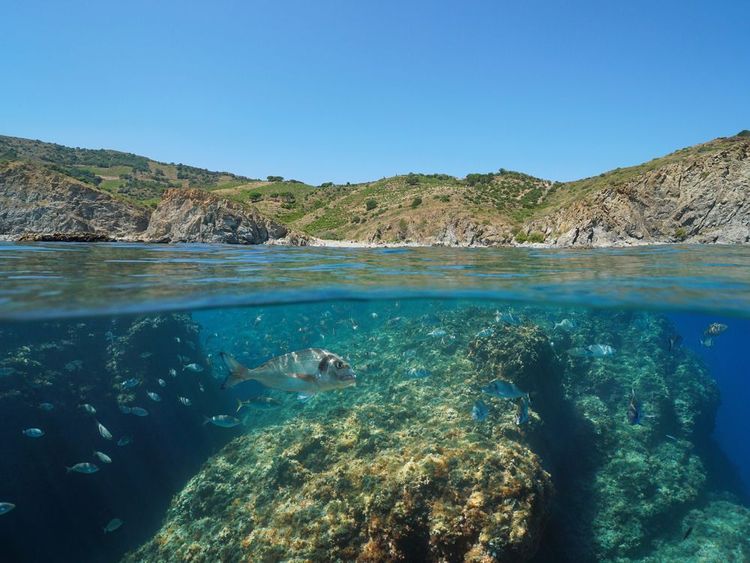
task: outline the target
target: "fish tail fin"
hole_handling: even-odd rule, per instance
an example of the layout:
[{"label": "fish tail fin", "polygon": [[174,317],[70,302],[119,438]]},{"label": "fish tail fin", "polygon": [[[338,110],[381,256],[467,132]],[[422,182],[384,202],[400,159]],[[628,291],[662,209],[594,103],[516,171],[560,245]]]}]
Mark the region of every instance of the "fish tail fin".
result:
[{"label": "fish tail fin", "polygon": [[72,467],[70,467],[66,466],[65,468],[66,470],[66,474],[68,474],[72,472]]},{"label": "fish tail fin", "polygon": [[250,378],[248,369],[237,361],[234,357],[224,352],[220,352],[220,355],[225,365],[229,371],[228,375],[221,386],[222,389],[226,389]]},{"label": "fish tail fin", "polygon": [[205,426],[211,422],[211,419],[208,417],[204,415],[203,418],[204,419],[202,424]]}]

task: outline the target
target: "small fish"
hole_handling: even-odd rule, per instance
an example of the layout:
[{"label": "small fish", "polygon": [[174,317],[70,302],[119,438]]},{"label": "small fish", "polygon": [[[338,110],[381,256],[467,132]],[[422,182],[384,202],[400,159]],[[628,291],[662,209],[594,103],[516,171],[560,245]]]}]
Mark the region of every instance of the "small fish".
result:
[{"label": "small fish", "polygon": [[632,425],[640,424],[642,419],[641,404],[637,399],[634,390],[631,390],[627,412],[627,416],[628,422]]},{"label": "small fish", "polygon": [[205,392],[205,389],[201,381],[200,383],[199,381],[198,385],[200,393],[201,392]]},{"label": "small fish", "polygon": [[160,395],[155,392],[147,391],[147,395],[151,400],[155,402],[159,402],[162,400]]},{"label": "small fish", "polygon": [[80,409],[91,415],[95,415],[97,411],[96,410],[91,404],[86,403],[78,406]]},{"label": "small fish", "polygon": [[372,312],[371,314],[371,318],[373,319],[377,319],[378,318],[378,314],[376,312]]},{"label": "small fish", "polygon": [[189,371],[195,373],[200,373],[204,371],[204,368],[196,363],[191,363],[184,366],[182,370]]},{"label": "small fish", "polygon": [[406,359],[410,359],[416,357],[417,352],[413,349],[408,349],[402,353],[402,357]]},{"label": "small fish", "polygon": [[690,535],[691,535],[693,530],[693,526],[689,526],[688,528],[683,535],[683,541],[688,539]]},{"label": "small fish", "polygon": [[164,387],[166,387],[166,381],[163,379],[159,378],[157,381],[158,385],[163,388]]},{"label": "small fish", "polygon": [[528,422],[529,418],[529,410],[530,400],[528,394],[520,398],[518,405],[517,415],[516,416],[515,423],[519,426]]},{"label": "small fish", "polygon": [[711,323],[704,331],[704,336],[717,336],[723,333],[728,329],[728,325],[720,323]]},{"label": "small fish", "polygon": [[145,352],[143,353],[142,353],[138,356],[142,359],[147,359],[153,356],[153,353],[149,352]]},{"label": "small fish", "polygon": [[16,506],[15,504],[8,502],[0,502],[0,515],[3,515],[8,513],[13,510]]},{"label": "small fish", "polygon": [[431,331],[426,335],[435,338],[440,338],[444,337],[448,334],[447,333],[444,329],[438,328],[436,328]]},{"label": "small fish", "polygon": [[121,383],[121,388],[124,390],[130,389],[136,387],[141,383],[140,379],[136,378],[131,378],[126,380]]},{"label": "small fish", "polygon": [[99,471],[99,467],[93,463],[85,462],[81,462],[83,463],[78,463],[70,467],[66,467],[66,473],[74,472],[86,474],[91,474],[95,473]]},{"label": "small fish", "polygon": [[140,417],[144,417],[149,415],[149,413],[146,409],[139,407],[131,407],[130,414]]},{"label": "small fish", "polygon": [[406,377],[412,379],[421,379],[429,377],[433,374],[431,371],[424,367],[411,367],[406,369],[405,374]]},{"label": "small fish", "polygon": [[241,424],[241,421],[234,417],[227,415],[216,415],[212,417],[204,417],[204,425],[210,423],[216,426],[224,428],[232,428],[237,426]]},{"label": "small fish", "polygon": [[184,364],[189,362],[189,358],[186,357],[179,354],[177,355],[177,359],[180,364]]},{"label": "small fish", "polygon": [[170,368],[168,373],[169,373],[170,376],[174,378],[177,376],[177,373],[175,369],[174,368]]},{"label": "small fish", "polygon": [[131,414],[132,409],[128,406],[123,404],[118,404],[118,407],[120,411],[124,414]]},{"label": "small fish", "polygon": [[576,327],[573,322],[566,318],[554,324],[553,330],[561,330],[568,331],[572,330]]},{"label": "small fish", "polygon": [[124,523],[122,519],[117,518],[113,518],[113,519],[109,521],[103,529],[103,533],[110,533],[115,531],[121,527]]},{"label": "small fish", "polygon": [[185,397],[179,397],[178,399],[180,403],[184,405],[185,406],[191,406],[192,404],[191,400],[189,398]]},{"label": "small fish", "polygon": [[249,369],[238,362],[231,356],[222,352],[221,356],[230,373],[221,388],[230,387],[247,380],[255,380],[272,389],[297,393],[312,393],[348,387],[356,384],[356,377],[349,364],[337,355],[322,349],[310,348],[274,358],[254,369]]},{"label": "small fish", "polygon": [[471,414],[474,421],[480,422],[484,421],[487,417],[489,413],[489,410],[486,404],[480,399],[473,404]]},{"label": "small fish", "polygon": [[107,464],[112,463],[112,459],[106,454],[102,452],[94,450],[93,455],[102,462]]},{"label": "small fish", "polygon": [[475,338],[484,338],[492,336],[494,334],[494,330],[492,327],[488,327],[481,330],[475,334]]},{"label": "small fish", "polygon": [[41,410],[49,412],[50,411],[54,410],[54,405],[50,403],[46,402],[41,402],[43,403],[39,403],[38,408]]},{"label": "small fish", "polygon": [[527,395],[527,393],[521,390],[514,384],[512,382],[496,379],[480,389],[485,393],[494,396],[507,399],[515,399],[523,397]]},{"label": "small fish", "polygon": [[39,438],[44,436],[45,435],[44,431],[38,428],[29,428],[23,430],[22,433],[24,435],[31,438]]},{"label": "small fish", "polygon": [[181,342],[181,338],[179,337],[174,337],[174,341],[178,344],[182,343]]},{"label": "small fish", "polygon": [[517,326],[521,324],[520,320],[514,316],[509,308],[508,311],[503,313],[496,309],[495,316],[495,322],[498,323],[502,322],[508,325],[513,326]]},{"label": "small fish", "polygon": [[615,353],[615,349],[609,345],[604,344],[594,344],[587,347],[587,349],[592,357],[601,357],[613,355]]},{"label": "small fish", "polygon": [[239,413],[244,408],[252,408],[264,410],[279,408],[282,404],[281,401],[271,397],[261,396],[256,396],[246,400],[237,400],[238,407],[235,412]]},{"label": "small fish", "polygon": [[124,436],[117,440],[116,445],[120,447],[126,446],[132,443],[132,437],[130,436]]},{"label": "small fish", "polygon": [[112,435],[109,431],[104,425],[97,421],[97,424],[98,430],[100,434],[103,438],[108,440],[112,440]]}]

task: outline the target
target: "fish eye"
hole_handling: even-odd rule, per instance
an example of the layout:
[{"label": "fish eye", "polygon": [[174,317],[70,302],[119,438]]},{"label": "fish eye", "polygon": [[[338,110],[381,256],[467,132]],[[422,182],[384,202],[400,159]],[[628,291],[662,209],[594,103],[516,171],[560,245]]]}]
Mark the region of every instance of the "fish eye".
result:
[{"label": "fish eye", "polygon": [[334,364],[337,369],[341,369],[343,366],[343,362],[340,360],[336,360]]}]

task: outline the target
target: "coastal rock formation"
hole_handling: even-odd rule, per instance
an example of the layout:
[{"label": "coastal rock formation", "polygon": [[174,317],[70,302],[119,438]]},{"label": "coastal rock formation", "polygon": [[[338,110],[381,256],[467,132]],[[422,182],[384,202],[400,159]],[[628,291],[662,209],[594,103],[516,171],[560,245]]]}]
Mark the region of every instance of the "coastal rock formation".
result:
[{"label": "coastal rock formation", "polygon": [[12,162],[0,166],[0,234],[7,237],[49,240],[113,240],[132,239],[145,230],[148,223],[148,210],[114,198],[105,192],[64,175],[30,163]]},{"label": "coastal rock formation", "polygon": [[143,239],[149,242],[189,242],[243,244],[258,244],[270,241],[279,241],[285,237],[293,244],[304,244],[304,237],[291,233],[286,227],[263,216],[253,209],[249,209],[241,204],[217,197],[205,191],[196,189],[171,189],[164,192],[162,199],[152,215]]},{"label": "coastal rock formation", "polygon": [[600,190],[548,214],[524,224],[522,230],[524,234],[541,233],[544,242],[558,246],[605,246],[650,243],[684,242],[693,243],[750,243],[750,139],[743,136],[707,143],[703,152],[700,146],[691,150],[695,153],[683,158],[665,158],[666,163],[621,182],[615,179]]}]

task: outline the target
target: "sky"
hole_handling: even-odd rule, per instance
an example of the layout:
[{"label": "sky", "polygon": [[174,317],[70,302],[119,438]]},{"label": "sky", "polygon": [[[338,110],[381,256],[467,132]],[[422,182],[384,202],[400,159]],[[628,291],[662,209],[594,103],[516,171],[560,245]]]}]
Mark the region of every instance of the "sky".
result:
[{"label": "sky", "polygon": [[178,162],[255,177],[279,175],[312,183],[365,181],[407,172],[463,174],[508,168],[555,180],[570,180],[649,160],[679,148],[750,128],[750,1],[640,1],[365,0],[121,1],[0,1],[0,134],[33,138],[72,146],[119,149],[168,162]]}]

